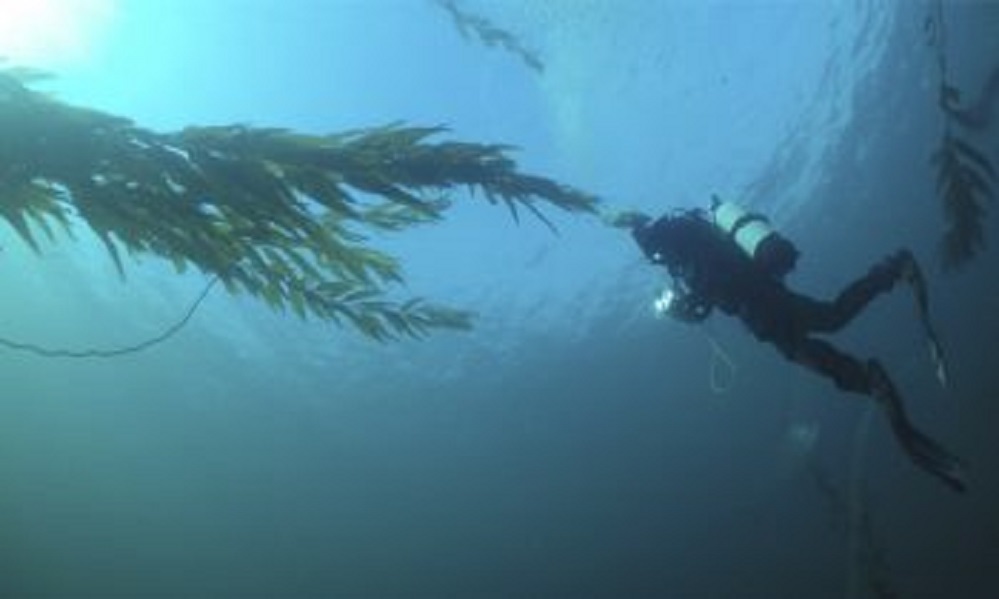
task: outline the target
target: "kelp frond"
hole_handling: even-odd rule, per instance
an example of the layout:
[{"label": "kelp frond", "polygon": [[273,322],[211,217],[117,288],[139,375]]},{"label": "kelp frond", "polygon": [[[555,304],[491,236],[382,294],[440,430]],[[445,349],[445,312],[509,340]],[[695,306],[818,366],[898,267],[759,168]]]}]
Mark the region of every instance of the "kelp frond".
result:
[{"label": "kelp frond", "polygon": [[381,342],[402,336],[421,338],[433,330],[442,328],[464,330],[471,327],[471,313],[428,304],[422,298],[414,298],[402,303],[392,302],[384,299],[382,290],[375,288],[358,288],[340,283],[327,283],[318,286],[308,292],[324,312],[323,317],[339,323],[347,322],[367,336]]},{"label": "kelp frond", "polygon": [[309,135],[286,130],[245,126],[190,127],[179,132],[160,134],[137,126],[128,119],[65,104],[25,86],[34,76],[0,69],[0,215],[28,245],[38,252],[33,226],[51,235],[54,225],[68,231],[75,218],[84,221],[100,239],[122,274],[126,255],[154,254],[172,261],[180,271],[191,266],[220,278],[229,291],[249,293],[277,309],[349,324],[375,339],[420,335],[434,328],[466,328],[468,314],[422,302],[389,302],[390,286],[404,279],[398,260],[367,243],[371,231],[396,231],[441,219],[455,190],[478,190],[488,200],[537,212],[544,204],[572,212],[595,212],[596,198],[548,179],[519,172],[507,146],[431,140],[445,128],[392,125],[331,135]]},{"label": "kelp frond", "polygon": [[950,134],[944,136],[941,146],[932,159],[938,170],[937,186],[943,202],[947,224],[942,243],[942,255],[945,267],[951,269],[959,267],[974,257],[984,246],[984,220],[987,211],[986,202],[992,198],[995,171],[990,161],[980,152],[961,140]]}]

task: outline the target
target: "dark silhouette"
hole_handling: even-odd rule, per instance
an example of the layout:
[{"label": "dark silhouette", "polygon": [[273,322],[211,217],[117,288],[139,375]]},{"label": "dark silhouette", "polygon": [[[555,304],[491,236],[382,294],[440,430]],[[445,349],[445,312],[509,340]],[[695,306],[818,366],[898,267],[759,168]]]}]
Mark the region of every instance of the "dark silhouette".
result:
[{"label": "dark silhouette", "polygon": [[759,340],[771,343],[788,359],[831,379],[842,390],[871,396],[885,410],[898,441],[913,461],[958,491],[965,490],[961,462],[911,424],[899,395],[883,366],[876,360],[861,361],[813,335],[838,331],[860,313],[875,297],[892,289],[900,280],[912,286],[942,383],[947,380],[939,345],[928,320],[926,286],[916,260],[908,250],[900,250],[874,266],[864,275],[848,286],[832,301],[820,301],[790,290],[782,279],[795,265],[797,249],[769,227],[764,217],[744,212],[733,204],[716,200],[710,212],[699,210],[673,212],[655,220],[641,213],[625,213],[613,219],[614,226],[629,228],[642,251],[651,262],[667,267],[674,284],[657,301],[657,309],[683,322],[702,322],[715,308],[740,319]]}]

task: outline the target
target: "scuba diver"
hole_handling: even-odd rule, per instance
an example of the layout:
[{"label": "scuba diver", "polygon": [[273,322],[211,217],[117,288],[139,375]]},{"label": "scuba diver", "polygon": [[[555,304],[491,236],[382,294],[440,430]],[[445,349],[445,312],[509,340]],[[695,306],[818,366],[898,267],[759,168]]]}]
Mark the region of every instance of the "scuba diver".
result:
[{"label": "scuba diver", "polygon": [[898,442],[915,464],[936,476],[957,492],[966,490],[961,461],[912,425],[898,392],[881,363],[874,359],[862,362],[812,334],[837,332],[859,314],[873,299],[903,281],[913,289],[940,383],[946,384],[947,375],[941,349],[929,321],[925,281],[912,252],[903,249],[887,257],[847,287],[832,301],[820,301],[795,292],[785,286],[784,277],[794,268],[799,252],[790,242],[770,227],[766,218],[714,197],[710,210],[678,210],[654,220],[641,212],[627,212],[608,218],[612,226],[629,229],[642,252],[653,263],[664,266],[674,281],[655,302],[656,311],[683,322],[696,323],[705,320],[714,308],[740,319],[757,339],[774,344],[784,357],[831,379],[839,389],[870,396],[884,409]]}]

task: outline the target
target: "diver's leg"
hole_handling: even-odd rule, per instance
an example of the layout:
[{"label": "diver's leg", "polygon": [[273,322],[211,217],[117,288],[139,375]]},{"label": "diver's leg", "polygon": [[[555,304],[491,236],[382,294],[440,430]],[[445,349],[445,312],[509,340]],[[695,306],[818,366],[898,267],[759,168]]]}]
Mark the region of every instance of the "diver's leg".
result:
[{"label": "diver's leg", "polygon": [[955,490],[964,491],[964,485],[960,461],[912,425],[904,409],[900,396],[880,363],[875,360],[864,363],[840,351],[826,341],[807,337],[790,344],[782,344],[778,347],[789,358],[833,380],[839,389],[871,396],[884,408],[896,437],[905,451],[916,464],[940,478]]},{"label": "diver's leg", "polygon": [[[877,296],[891,290],[900,279],[909,277],[909,272],[919,272],[911,253],[906,250],[901,250],[872,267],[866,274],[849,285],[831,302],[822,302],[799,296],[798,308],[799,316],[805,330],[812,332],[833,332],[842,328],[854,318]],[[925,297],[925,287],[922,295]]]},{"label": "diver's leg", "polygon": [[837,349],[829,343],[820,339],[807,337],[788,343],[781,343],[777,346],[786,357],[832,380],[840,390],[870,395],[873,388],[867,365],[851,356]]},{"label": "diver's leg", "polygon": [[931,357],[934,363],[936,375],[942,386],[948,385],[948,371],[943,351],[929,316],[928,294],[924,276],[915,258],[910,251],[903,249],[893,254],[870,269],[868,273],[848,286],[831,302],[823,302],[799,295],[794,295],[796,318],[802,330],[809,332],[835,332],[855,318],[876,296],[892,289],[899,280],[907,282],[912,290],[915,298],[919,317],[926,336]]}]

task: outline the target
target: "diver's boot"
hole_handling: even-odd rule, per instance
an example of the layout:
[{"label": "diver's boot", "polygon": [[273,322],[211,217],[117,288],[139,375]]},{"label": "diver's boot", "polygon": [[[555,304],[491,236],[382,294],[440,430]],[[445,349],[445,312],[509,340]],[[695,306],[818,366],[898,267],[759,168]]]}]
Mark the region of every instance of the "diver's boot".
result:
[{"label": "diver's boot", "polygon": [[915,464],[939,478],[954,490],[962,493],[966,490],[962,462],[940,445],[914,427],[909,420],[897,391],[884,369],[878,361],[872,359],[868,364],[868,372],[871,383],[871,394],[885,410],[894,434],[902,447]]},{"label": "diver's boot", "polygon": [[901,280],[907,283],[913,292],[919,318],[925,333],[931,358],[934,364],[936,376],[941,385],[946,388],[949,382],[948,370],[942,347],[931,322],[928,303],[928,293],[925,278],[919,265],[913,254],[908,249],[902,249],[897,252],[887,259],[884,265],[894,272],[896,280]]}]

